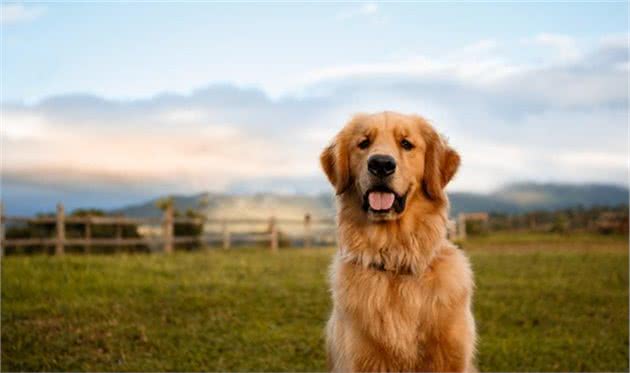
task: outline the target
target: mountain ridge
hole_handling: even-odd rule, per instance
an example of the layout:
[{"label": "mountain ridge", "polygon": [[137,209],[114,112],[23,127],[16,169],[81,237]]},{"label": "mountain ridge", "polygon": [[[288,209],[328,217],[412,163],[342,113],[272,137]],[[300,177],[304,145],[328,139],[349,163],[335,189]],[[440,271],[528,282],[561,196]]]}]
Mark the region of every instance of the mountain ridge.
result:
[{"label": "mountain ridge", "polygon": [[[609,206],[628,205],[628,187],[611,184],[596,183],[583,184],[519,182],[506,185],[489,194],[466,192],[448,192],[451,203],[451,216],[463,212],[481,211],[503,213],[518,213],[536,210],[554,210],[581,206],[585,208],[596,206]],[[334,217],[335,210],[334,195],[326,193],[311,195],[293,195],[270,193],[239,194],[239,195],[212,192],[187,195],[172,195],[176,209],[183,211],[190,209],[199,209],[200,203],[204,198],[207,202],[205,212],[209,218],[234,218],[238,217],[257,218],[268,217],[272,215],[285,218],[302,216],[306,213],[319,217]],[[110,212],[134,217],[155,217],[162,215],[155,203],[161,198],[155,198],[148,201],[113,210]]]}]

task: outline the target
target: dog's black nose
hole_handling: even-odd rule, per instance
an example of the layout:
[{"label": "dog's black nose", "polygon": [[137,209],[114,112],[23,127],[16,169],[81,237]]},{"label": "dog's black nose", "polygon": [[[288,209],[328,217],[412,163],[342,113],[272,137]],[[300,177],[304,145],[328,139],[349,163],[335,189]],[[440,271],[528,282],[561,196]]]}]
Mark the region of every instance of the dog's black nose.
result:
[{"label": "dog's black nose", "polygon": [[383,155],[377,154],[369,157],[368,162],[368,170],[374,175],[378,177],[382,178],[386,177],[390,175],[395,171],[396,167],[396,163],[395,159],[391,156],[387,155]]}]

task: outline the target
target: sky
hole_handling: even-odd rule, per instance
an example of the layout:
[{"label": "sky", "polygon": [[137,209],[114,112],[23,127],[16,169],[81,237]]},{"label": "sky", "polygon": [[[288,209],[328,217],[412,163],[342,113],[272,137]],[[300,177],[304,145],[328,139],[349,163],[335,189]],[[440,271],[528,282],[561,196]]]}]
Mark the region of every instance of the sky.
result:
[{"label": "sky", "polygon": [[2,199],[8,211],[29,212],[52,209],[57,200],[72,206],[116,207],[165,193],[230,192],[318,193],[331,190],[318,167],[319,152],[354,113],[390,110],[419,114],[429,119],[461,154],[464,163],[448,190],[487,193],[508,183],[522,181],[583,183],[592,182],[628,185],[628,6],[626,2],[548,2],[284,3],[221,3],[3,2],[0,6],[0,83],[2,166]]}]

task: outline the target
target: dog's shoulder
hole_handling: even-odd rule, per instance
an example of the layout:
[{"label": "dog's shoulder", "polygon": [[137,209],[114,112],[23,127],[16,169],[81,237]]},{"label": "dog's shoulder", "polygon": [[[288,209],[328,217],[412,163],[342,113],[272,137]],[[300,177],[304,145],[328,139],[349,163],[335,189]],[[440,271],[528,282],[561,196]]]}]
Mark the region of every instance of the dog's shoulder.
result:
[{"label": "dog's shoulder", "polygon": [[423,277],[427,286],[429,286],[440,303],[450,303],[463,301],[470,298],[474,287],[473,274],[470,262],[466,254],[455,246],[447,242],[438,251],[428,267]]}]

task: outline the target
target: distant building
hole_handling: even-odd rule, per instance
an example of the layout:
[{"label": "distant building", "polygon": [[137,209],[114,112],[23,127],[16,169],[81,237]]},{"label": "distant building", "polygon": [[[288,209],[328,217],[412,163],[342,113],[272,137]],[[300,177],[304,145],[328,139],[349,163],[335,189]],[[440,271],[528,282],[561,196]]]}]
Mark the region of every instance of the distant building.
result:
[{"label": "distant building", "polygon": [[602,212],[595,221],[595,225],[597,230],[602,233],[628,233],[628,226],[629,222],[628,218],[628,214],[618,211],[609,211],[605,212]]}]

